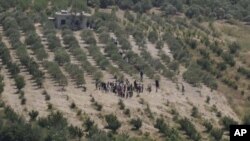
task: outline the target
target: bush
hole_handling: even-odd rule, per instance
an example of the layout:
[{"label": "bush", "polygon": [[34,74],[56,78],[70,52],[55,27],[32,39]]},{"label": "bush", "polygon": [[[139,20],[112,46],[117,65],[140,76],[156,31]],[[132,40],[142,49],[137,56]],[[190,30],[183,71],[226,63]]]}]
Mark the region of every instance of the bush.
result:
[{"label": "bush", "polygon": [[130,116],[130,110],[129,109],[125,109],[124,112],[124,114],[128,116],[129,118]]},{"label": "bush", "polygon": [[148,37],[149,41],[153,43],[155,43],[158,39],[158,35],[156,31],[151,31],[150,33],[149,31]]},{"label": "bush", "polygon": [[84,121],[83,126],[85,127],[85,131],[89,132],[88,131],[94,126],[94,121],[93,121],[89,118],[88,118]]},{"label": "bush", "polygon": [[130,122],[130,124],[134,125],[133,126],[133,130],[139,130],[141,128],[142,124],[142,120],[139,118],[135,119],[132,119]]},{"label": "bush", "polygon": [[120,99],[118,103],[118,105],[119,105],[121,110],[122,110],[126,107],[125,106],[123,102],[124,101]]},{"label": "bush", "polygon": [[223,53],[222,56],[222,57],[226,63],[230,65],[230,66],[234,66],[235,65],[235,61],[233,56],[231,54],[227,53]]},{"label": "bush", "polygon": [[235,54],[236,53],[240,50],[240,46],[239,43],[235,42],[231,43],[229,46],[229,50],[231,54]]},{"label": "bush", "polygon": [[238,72],[244,75],[249,79],[250,77],[250,70],[243,67],[239,67]]},{"label": "bush", "polygon": [[111,114],[108,115],[107,116],[106,114],[105,119],[108,125],[107,128],[113,130],[111,131],[116,132],[118,128],[119,129],[121,127],[121,123],[120,122],[115,115]]},{"label": "bush", "polygon": [[96,102],[95,101],[93,105],[95,106],[95,107],[97,111],[101,111],[103,107],[102,105]]},{"label": "bush", "polygon": [[223,125],[225,130],[229,130],[230,129],[230,125],[236,125],[239,123],[237,122],[233,119],[231,117],[225,116],[221,119],[222,125]]},{"label": "bush", "polygon": [[57,49],[55,52],[55,61],[60,65],[64,65],[65,63],[69,63],[70,61],[70,57],[65,50],[61,49]]},{"label": "bush", "polygon": [[191,139],[195,141],[199,141],[201,138],[201,136],[198,132],[193,124],[186,118],[182,119],[179,121],[179,122],[181,126],[181,127],[187,134]]},{"label": "bush", "polygon": [[22,98],[21,101],[21,105],[25,105],[26,103],[26,98]]},{"label": "bush", "polygon": [[192,64],[188,67],[187,71],[183,73],[183,76],[184,80],[191,84],[195,86],[197,86],[202,82],[207,86],[211,88],[212,89],[217,89],[218,86],[216,81],[215,78],[214,78],[209,74],[202,71],[200,67],[196,64]]},{"label": "bush", "polygon": [[45,95],[45,100],[48,101],[50,100],[50,95],[46,94],[48,95]]},{"label": "bush", "polygon": [[81,139],[84,134],[84,132],[81,128],[77,127],[71,125],[71,126],[68,127],[68,130],[71,136],[74,137],[78,137],[79,140],[81,140]]},{"label": "bush", "polygon": [[173,128],[171,128],[165,123],[163,118],[157,118],[156,122],[154,126],[155,128],[159,129],[159,132],[163,134],[164,134],[164,135],[168,141],[169,140],[172,141],[172,140],[175,141],[180,141],[182,140],[178,132],[178,131]]},{"label": "bush", "polygon": [[154,126],[155,128],[159,129],[160,134],[161,133],[165,133],[165,132],[167,128],[167,127],[166,123],[165,123],[163,118],[157,118],[156,123]]},{"label": "bush", "polygon": [[39,113],[38,111],[31,110],[33,111],[29,112],[30,120],[32,121],[36,120],[37,117]]},{"label": "bush", "polygon": [[48,110],[51,110],[53,108],[51,103],[50,102],[47,106]]},{"label": "bush", "polygon": [[213,136],[216,141],[220,141],[222,138],[224,131],[218,128],[214,128],[211,132],[212,138]]},{"label": "bush", "polygon": [[23,76],[18,75],[13,79],[15,79],[15,83],[17,87],[18,91],[20,91],[25,85],[25,81]]},{"label": "bush", "polygon": [[70,106],[71,110],[72,109],[76,108],[76,106],[74,102],[72,102]]},{"label": "bush", "polygon": [[197,107],[193,107],[192,110],[192,114],[190,115],[196,118],[199,117],[199,112]]},{"label": "bush", "polygon": [[156,48],[158,49],[162,49],[164,47],[164,43],[161,39],[160,41],[157,41],[156,44]]},{"label": "bush", "polygon": [[212,123],[207,120],[203,122],[204,127],[205,125],[206,131],[206,132],[210,132],[213,128],[213,125],[211,124]]}]

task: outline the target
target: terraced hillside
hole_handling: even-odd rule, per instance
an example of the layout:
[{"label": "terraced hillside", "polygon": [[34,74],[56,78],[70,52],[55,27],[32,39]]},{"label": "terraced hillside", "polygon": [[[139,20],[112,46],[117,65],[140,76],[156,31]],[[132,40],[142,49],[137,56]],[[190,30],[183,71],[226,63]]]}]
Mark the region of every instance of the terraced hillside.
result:
[{"label": "terraced hillside", "polygon": [[[229,124],[249,123],[250,79],[249,44],[250,29],[247,18],[248,13],[243,11],[242,17],[232,14],[230,19],[226,13],[226,8],[219,5],[225,12],[215,10],[215,15],[206,15],[201,10],[203,5],[194,0],[190,3],[180,0],[176,3],[166,0],[156,2],[148,0],[138,2],[127,0],[90,1],[78,0],[24,0],[20,1],[12,0],[8,1],[0,0],[0,91],[1,95],[0,104],[0,140],[18,140],[22,141],[49,140],[61,141],[72,140],[150,140],[191,141],[229,140]],[[91,16],[88,20],[89,29],[73,30],[66,26],[58,30],[49,19],[57,11],[66,9],[73,11],[87,11]],[[231,4],[240,7],[241,3]]]}]

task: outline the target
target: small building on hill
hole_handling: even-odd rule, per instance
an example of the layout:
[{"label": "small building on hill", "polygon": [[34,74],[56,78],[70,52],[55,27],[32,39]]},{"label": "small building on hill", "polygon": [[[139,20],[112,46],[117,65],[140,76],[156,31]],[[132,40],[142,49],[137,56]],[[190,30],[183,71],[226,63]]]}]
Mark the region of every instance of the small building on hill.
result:
[{"label": "small building on hill", "polygon": [[55,27],[60,29],[61,28],[66,26],[67,27],[71,28],[72,30],[76,30],[83,29],[88,27],[88,19],[91,15],[87,13],[83,12],[72,12],[65,10],[61,10],[60,12],[56,12],[55,15],[55,17],[50,17],[49,20],[53,20],[54,24],[55,22]]}]

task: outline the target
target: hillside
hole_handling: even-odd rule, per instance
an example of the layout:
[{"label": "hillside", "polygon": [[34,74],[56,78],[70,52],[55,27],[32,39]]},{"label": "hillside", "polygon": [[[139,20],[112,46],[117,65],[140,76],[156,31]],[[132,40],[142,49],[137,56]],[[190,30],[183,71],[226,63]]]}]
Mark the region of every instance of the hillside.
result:
[{"label": "hillside", "polygon": [[0,140],[18,141],[73,141],[77,140],[104,141],[136,140],[197,141],[229,141],[229,124],[250,124],[250,40],[250,3],[246,0],[207,0],[203,1],[197,0],[21,0],[0,0],[0,135]]}]

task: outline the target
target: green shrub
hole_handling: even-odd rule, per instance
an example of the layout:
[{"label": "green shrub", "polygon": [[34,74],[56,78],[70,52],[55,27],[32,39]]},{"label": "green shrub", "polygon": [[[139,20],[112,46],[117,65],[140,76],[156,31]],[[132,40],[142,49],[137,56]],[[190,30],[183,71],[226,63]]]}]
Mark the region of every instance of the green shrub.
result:
[{"label": "green shrub", "polygon": [[192,116],[196,118],[199,117],[199,113],[198,108],[194,106],[192,109],[191,117]]},{"label": "green shrub", "polygon": [[94,125],[94,121],[93,121],[89,118],[88,118],[84,121],[83,126],[85,127],[85,131],[89,131]]},{"label": "green shrub", "polygon": [[70,57],[65,50],[64,50],[60,48],[61,49],[57,49],[55,52],[55,61],[60,65],[64,65],[65,63],[69,63],[70,61]]},{"label": "green shrub", "polygon": [[182,119],[179,121],[179,122],[181,126],[182,130],[184,130],[191,139],[195,141],[199,141],[201,138],[201,136],[198,132],[195,127],[192,123],[193,122],[191,122],[186,118]]},{"label": "green shrub", "polygon": [[23,76],[18,75],[14,78],[16,86],[19,92],[23,87],[24,89],[25,83],[25,81]]},{"label": "green shrub", "polygon": [[210,132],[213,128],[213,127],[212,123],[207,120],[203,122],[204,127],[205,125],[206,131],[206,132]]},{"label": "green shrub", "polygon": [[130,124],[134,125],[133,126],[134,131],[135,130],[139,130],[141,128],[142,124],[142,120],[139,118],[135,119],[132,119],[130,122]]},{"label": "green shrub", "polygon": [[237,122],[233,119],[231,117],[225,116],[221,119],[222,125],[223,125],[225,130],[229,130],[231,124],[232,125],[236,125],[239,123]]},{"label": "green shrub", "polygon": [[29,112],[30,120],[32,121],[36,120],[37,117],[39,113],[38,111],[31,110],[33,111]]},{"label": "green shrub", "polygon": [[156,31],[152,31],[150,32],[149,32],[148,36],[148,40],[153,43],[155,43],[158,39],[158,35]]},{"label": "green shrub", "polygon": [[240,43],[234,42],[230,44],[229,45],[229,50],[231,54],[233,54],[237,53],[240,49],[241,48],[239,44]]},{"label": "green shrub", "polygon": [[220,141],[222,139],[224,131],[218,128],[214,128],[213,130],[212,128],[211,135],[216,141]]},{"label": "green shrub", "polygon": [[73,101],[70,106],[71,110],[72,109],[76,108],[76,105]]},{"label": "green shrub", "polygon": [[130,116],[130,110],[129,109],[125,109],[124,112],[124,114],[128,116],[129,118]]},{"label": "green shrub", "polygon": [[108,125],[107,128],[112,130],[113,132],[117,132],[115,131],[121,127],[121,123],[120,122],[115,115],[111,114],[108,115],[107,116],[106,114],[105,119]]},{"label": "green shrub", "polygon": [[118,105],[121,107],[118,107],[122,110],[125,109],[125,103],[124,105],[123,100],[120,99],[118,103]]}]

